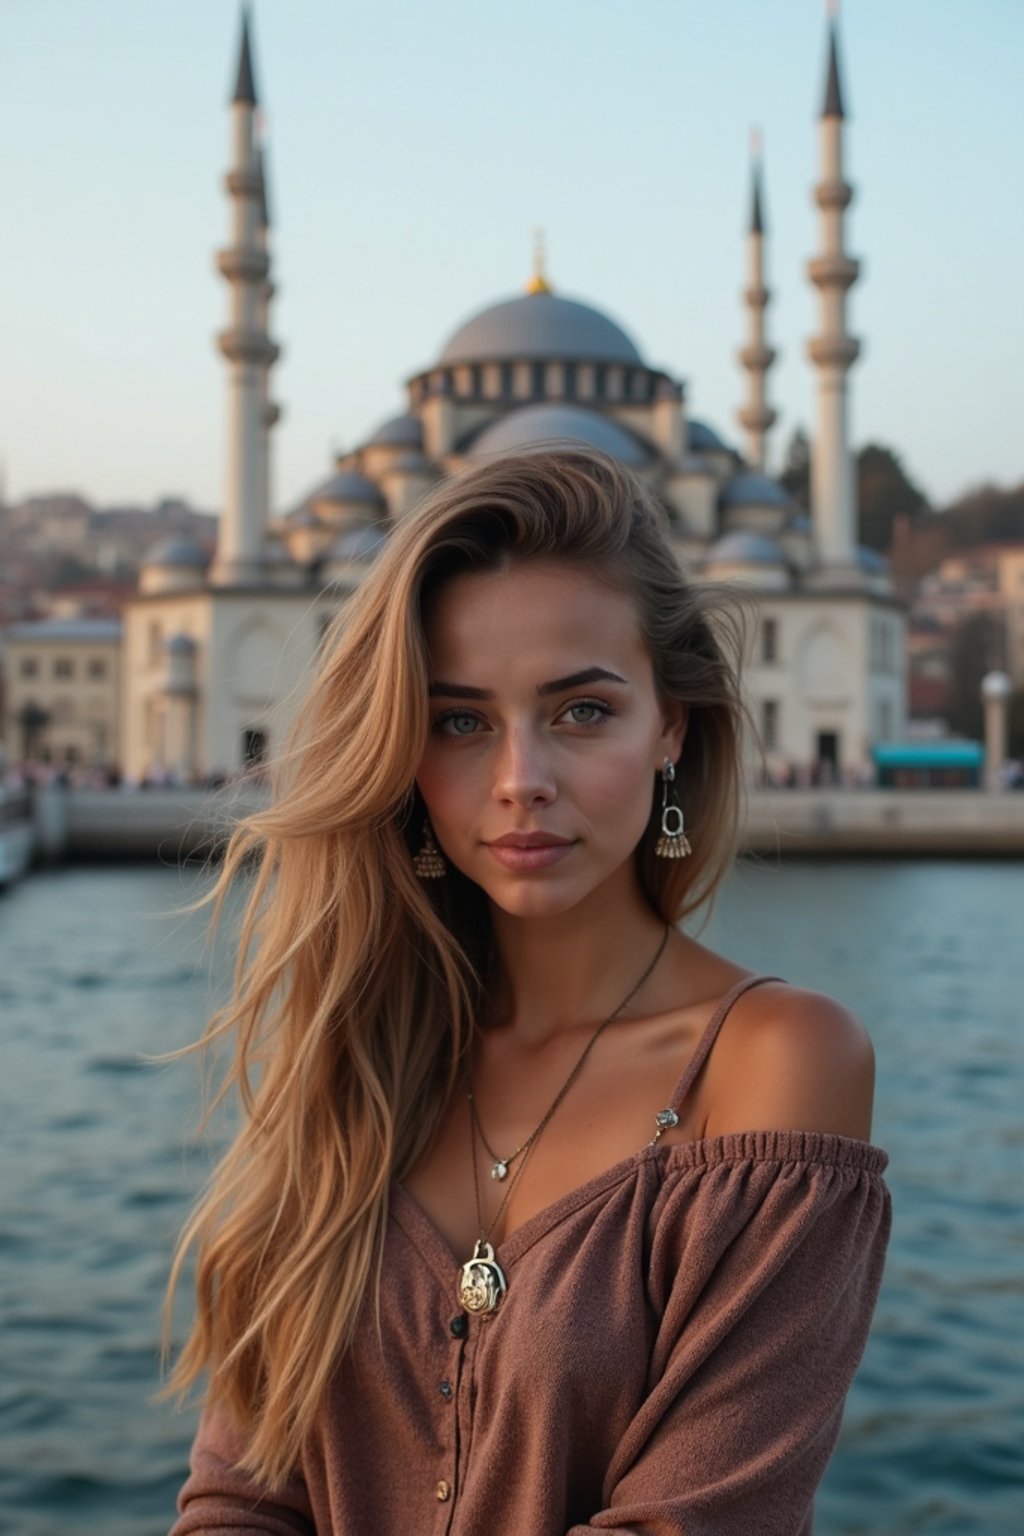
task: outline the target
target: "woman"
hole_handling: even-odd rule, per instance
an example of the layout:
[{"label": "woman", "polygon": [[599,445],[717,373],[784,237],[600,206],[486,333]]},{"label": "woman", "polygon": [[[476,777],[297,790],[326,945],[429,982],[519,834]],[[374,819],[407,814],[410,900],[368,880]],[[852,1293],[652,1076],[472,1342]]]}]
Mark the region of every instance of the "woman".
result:
[{"label": "woman", "polygon": [[432,1531],[497,1536],[577,1536],[587,1530],[719,1536],[804,1534],[875,1302],[888,1226],[883,1153],[869,1145],[873,1056],[860,1024],[833,1000],[739,968],[676,928],[711,897],[733,857],[742,711],[718,596],[681,578],[655,501],[627,471],[603,456],[569,449],[497,459],[448,482],[399,529],[333,632],[277,780],[275,802],[234,833],[217,890],[257,862],[234,999],[211,1033],[234,1031],[245,1122],[182,1240],[197,1249],[198,1318],[173,1377],[183,1387],[207,1370],[211,1385],[174,1536],[230,1531],[382,1536]]}]

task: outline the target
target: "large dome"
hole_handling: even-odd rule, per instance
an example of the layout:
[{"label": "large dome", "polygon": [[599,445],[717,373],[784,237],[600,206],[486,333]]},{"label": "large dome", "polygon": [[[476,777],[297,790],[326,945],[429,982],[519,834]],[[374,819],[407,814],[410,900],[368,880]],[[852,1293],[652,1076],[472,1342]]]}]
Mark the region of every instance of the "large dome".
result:
[{"label": "large dome", "polygon": [[533,293],[489,307],[462,324],[447,343],[438,361],[450,365],[519,359],[552,359],[581,360],[644,366],[642,356],[626,333],[606,315],[584,304],[548,293]]},{"label": "large dome", "polygon": [[638,466],[646,462],[648,455],[636,437],[616,422],[583,407],[560,404],[538,404],[510,412],[488,425],[473,439],[468,448],[470,456],[536,447],[546,443],[580,442],[599,449],[626,464]]}]

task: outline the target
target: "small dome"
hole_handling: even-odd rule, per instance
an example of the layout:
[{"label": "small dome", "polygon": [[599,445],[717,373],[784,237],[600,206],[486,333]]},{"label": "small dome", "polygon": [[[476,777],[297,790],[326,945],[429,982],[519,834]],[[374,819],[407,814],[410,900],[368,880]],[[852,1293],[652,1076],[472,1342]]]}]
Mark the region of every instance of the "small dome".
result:
[{"label": "small dome", "polygon": [[889,561],[877,551],[867,546],[858,546],[856,552],[856,563],[861,570],[870,574],[886,574],[889,570]]},{"label": "small dome", "polygon": [[310,504],[307,500],[287,515],[287,524],[289,531],[299,528],[319,527],[321,523],[313,511]]},{"label": "small dome", "polygon": [[698,454],[716,451],[723,452],[729,451],[726,444],[722,440],[713,430],[700,420],[693,418],[687,418],[687,448],[689,453]]},{"label": "small dome", "polygon": [[785,555],[773,541],[763,535],[747,531],[737,530],[718,539],[709,549],[706,560],[710,564],[733,564],[786,565]]},{"label": "small dome", "polygon": [[354,470],[345,470],[339,472],[312,494],[311,501],[346,502],[364,502],[379,506],[383,501],[379,488],[367,477]]},{"label": "small dome", "polygon": [[384,473],[390,473],[396,470],[407,473],[417,473],[422,474],[431,472],[432,467],[423,454],[417,451],[406,451],[398,456]]},{"label": "small dome", "polygon": [[418,448],[422,446],[423,438],[422,424],[417,416],[405,414],[390,419],[381,424],[367,440],[364,446],[409,446]]},{"label": "small dome", "polygon": [[148,549],[141,563],[145,566],[174,566],[204,569],[210,564],[210,555],[201,545],[183,536],[171,536],[163,539]]},{"label": "small dome", "polygon": [[782,486],[759,472],[751,470],[744,470],[730,477],[724,485],[720,494],[720,504],[723,509],[747,506],[789,507],[792,499]]},{"label": "small dome", "polygon": [[179,632],[168,638],[165,644],[165,651],[171,655],[191,655],[197,650],[196,643],[189,635]]},{"label": "small dome", "polygon": [[508,413],[484,428],[470,443],[468,453],[473,456],[538,446],[548,443],[582,443],[599,449],[628,465],[639,466],[647,462],[648,454],[633,435],[617,423],[583,407],[557,404],[536,404]]},{"label": "small dome", "polygon": [[643,366],[642,356],[628,335],[610,317],[587,305],[546,292],[534,292],[483,309],[459,327],[444,346],[439,362],[449,365],[517,359],[548,359],[587,360]]},{"label": "small dome", "polygon": [[354,561],[369,562],[378,554],[387,540],[388,535],[387,530],[379,525],[367,525],[362,527],[348,530],[332,543],[325,554],[328,563],[349,563]]},{"label": "small dome", "polygon": [[677,462],[674,472],[682,474],[706,475],[714,477],[716,473],[714,466],[707,458],[699,454],[687,453]]}]

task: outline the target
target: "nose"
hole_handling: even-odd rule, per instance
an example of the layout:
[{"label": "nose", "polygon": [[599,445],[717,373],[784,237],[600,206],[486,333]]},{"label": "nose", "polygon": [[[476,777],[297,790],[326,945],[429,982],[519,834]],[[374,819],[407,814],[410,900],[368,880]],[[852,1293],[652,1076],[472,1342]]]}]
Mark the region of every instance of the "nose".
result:
[{"label": "nose", "polygon": [[507,731],[496,757],[493,786],[494,797],[501,803],[519,806],[542,805],[552,803],[558,794],[550,753],[535,734],[525,729]]}]

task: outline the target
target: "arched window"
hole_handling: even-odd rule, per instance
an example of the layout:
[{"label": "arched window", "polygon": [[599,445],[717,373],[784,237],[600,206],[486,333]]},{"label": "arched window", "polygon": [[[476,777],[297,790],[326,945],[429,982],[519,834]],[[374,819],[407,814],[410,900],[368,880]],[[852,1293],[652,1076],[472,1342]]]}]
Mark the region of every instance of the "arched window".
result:
[{"label": "arched window", "polygon": [[779,738],[779,705],[777,700],[773,699],[762,699],[761,723],[762,744],[766,752],[774,752],[778,750]]},{"label": "arched window", "polygon": [[265,730],[254,728],[245,728],[242,734],[242,741],[243,761],[246,767],[253,768],[261,764],[266,760],[268,748],[268,736]]}]

